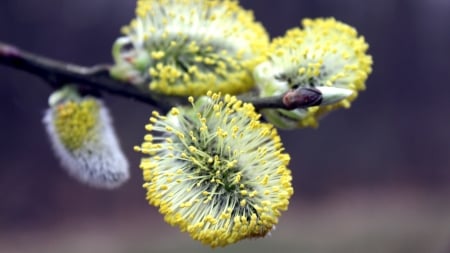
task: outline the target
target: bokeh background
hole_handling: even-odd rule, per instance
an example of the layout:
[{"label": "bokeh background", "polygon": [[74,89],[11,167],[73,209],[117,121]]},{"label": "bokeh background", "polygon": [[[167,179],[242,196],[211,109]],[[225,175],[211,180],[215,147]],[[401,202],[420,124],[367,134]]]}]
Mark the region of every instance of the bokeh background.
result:
[{"label": "bokeh background", "polygon": [[[368,89],[360,95],[351,109],[332,113],[322,121],[320,128],[281,132],[287,151],[291,153],[295,192],[289,210],[282,216],[276,231],[269,239],[245,241],[215,252],[283,251],[288,252],[373,252],[443,253],[450,252],[450,189],[450,0],[340,0],[259,1],[241,0],[243,6],[254,10],[256,18],[264,24],[272,36],[282,35],[286,29],[297,26],[302,17],[332,16],[356,27],[369,43],[374,60],[374,71],[367,83]],[[132,179],[121,188],[113,191],[96,190],[80,184],[67,176],[54,157],[41,122],[51,88],[36,77],[0,65],[0,252],[64,252],[69,253],[92,252],[100,253],[139,252],[208,252],[212,251],[166,224],[155,208],[146,204],[139,165],[140,156],[132,151],[133,146],[140,143],[144,133],[144,127],[152,108],[134,101],[104,94],[115,120],[116,129],[131,164]],[[110,48],[119,31],[134,15],[135,1],[87,0],[1,0],[0,5],[0,41],[10,43],[32,52],[83,65],[111,62]]]}]

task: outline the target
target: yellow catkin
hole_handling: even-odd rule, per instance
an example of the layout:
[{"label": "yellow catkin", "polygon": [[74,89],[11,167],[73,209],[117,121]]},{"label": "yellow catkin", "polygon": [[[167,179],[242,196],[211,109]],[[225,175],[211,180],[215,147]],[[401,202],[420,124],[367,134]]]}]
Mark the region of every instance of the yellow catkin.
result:
[{"label": "yellow catkin", "polygon": [[253,87],[254,83],[251,72],[255,66],[265,60],[265,54],[269,45],[269,36],[261,24],[256,22],[251,11],[245,10],[235,0],[170,0],[138,0],[136,11],[136,17],[123,31],[127,37],[131,39],[135,49],[150,54],[145,73],[150,75],[151,80],[149,87],[152,91],[164,94],[185,96],[189,95],[198,96],[204,94],[209,90],[233,94],[241,93],[247,91]]},{"label": "yellow catkin", "polygon": [[[254,74],[260,78],[258,82],[261,92],[261,96],[269,96],[282,93],[293,87],[310,87],[329,86],[348,89],[353,91],[353,95],[334,104],[305,109],[289,111],[283,110],[266,110],[262,112],[276,123],[298,127],[316,127],[321,116],[339,108],[348,108],[359,92],[365,89],[365,82],[372,69],[372,57],[367,54],[368,46],[363,37],[358,35],[357,31],[352,27],[332,18],[318,18],[316,19],[306,19],[302,21],[303,28],[295,28],[288,30],[284,36],[273,39],[269,50],[270,68],[277,69],[278,73],[271,73],[268,69]],[[291,125],[288,121],[295,123]]]},{"label": "yellow catkin", "polygon": [[[190,234],[192,238],[212,247],[225,246],[246,238],[262,237],[268,234],[277,222],[281,212],[288,208],[289,200],[293,193],[291,172],[287,167],[290,155],[284,153],[280,138],[276,130],[272,125],[261,122],[252,105],[243,103],[233,96],[222,97],[219,93],[208,92],[208,95],[198,99],[190,98],[191,108],[173,108],[166,117],[153,113],[156,122],[152,123],[152,138],[145,137],[143,143],[134,150],[147,154],[144,150],[155,152],[153,156],[143,158],[141,162],[148,199],[151,205],[158,207],[166,222],[179,227]],[[263,158],[257,150],[264,150]],[[231,133],[240,136],[238,140]]]}]

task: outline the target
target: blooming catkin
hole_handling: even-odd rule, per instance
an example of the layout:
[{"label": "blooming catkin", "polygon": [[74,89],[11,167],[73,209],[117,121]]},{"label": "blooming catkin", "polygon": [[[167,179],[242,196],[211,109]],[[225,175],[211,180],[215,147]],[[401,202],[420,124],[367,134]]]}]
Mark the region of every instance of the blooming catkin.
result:
[{"label": "blooming catkin", "polygon": [[365,81],[371,72],[372,58],[366,53],[368,46],[363,37],[358,35],[356,30],[350,26],[331,18],[306,19],[302,21],[303,29],[295,28],[288,30],[285,36],[273,39],[269,52],[269,61],[260,64],[254,71],[254,76],[262,97],[277,95],[298,87],[335,87],[352,91],[352,95],[338,102],[333,104],[289,111],[285,110],[263,110],[262,112],[266,119],[280,128],[317,127],[319,118],[329,112],[339,108],[349,108],[351,103],[356,97],[360,91],[365,89]]},{"label": "blooming catkin", "polygon": [[270,124],[259,122],[259,116],[251,104],[244,103],[232,96],[227,95],[221,98],[219,94],[209,92],[207,96],[199,98],[196,102],[190,96],[191,108],[173,108],[165,117],[154,111],[146,130],[153,132],[146,135],[143,144],[135,149],[148,156],[141,161],[148,201],[159,209],[169,224],[179,226],[181,230],[189,233],[191,237],[213,247],[225,246],[246,238],[263,237],[272,230],[282,212],[287,209],[293,190],[291,183],[291,172],[287,167],[290,157],[286,154],[276,129]]},{"label": "blooming catkin", "polygon": [[[189,96],[196,96],[203,95],[209,90],[232,94],[242,93],[251,89],[254,85],[252,74],[253,68],[264,60],[264,56],[269,44],[269,37],[261,24],[255,21],[252,12],[243,9],[236,0],[138,0],[136,11],[136,18],[127,26],[123,30],[126,39],[119,38],[113,48],[116,65],[113,69],[112,73],[116,78],[139,83],[146,79],[150,81],[149,86],[151,91],[166,95]],[[138,72],[143,77],[139,79]]]},{"label": "blooming catkin", "polygon": [[86,97],[75,100],[69,99],[56,104],[47,109],[43,120],[52,145],[55,153],[61,162],[62,167],[72,176],[81,182],[94,187],[110,189],[115,188],[123,184],[129,177],[128,162],[120,147],[107,109],[101,101],[92,97]]}]

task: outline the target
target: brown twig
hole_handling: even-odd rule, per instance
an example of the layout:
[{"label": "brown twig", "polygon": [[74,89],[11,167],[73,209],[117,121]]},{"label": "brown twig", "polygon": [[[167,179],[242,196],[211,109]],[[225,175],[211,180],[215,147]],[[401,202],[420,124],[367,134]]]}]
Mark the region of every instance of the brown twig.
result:
[{"label": "brown twig", "polygon": [[[171,107],[174,103],[181,103],[186,100],[184,97],[162,97],[149,91],[130,84],[113,79],[109,74],[109,65],[97,65],[90,67],[86,67],[58,61],[24,51],[14,46],[0,42],[0,64],[21,70],[43,78],[46,82],[54,87],[69,83],[74,85],[87,86],[92,90],[103,91],[119,96],[130,98],[159,108],[165,111]],[[244,102],[252,103],[256,109],[272,108],[291,109],[302,107],[312,106],[311,101],[317,101],[321,95],[319,91],[308,88],[289,91],[282,95],[262,98],[255,97],[245,98]]]}]

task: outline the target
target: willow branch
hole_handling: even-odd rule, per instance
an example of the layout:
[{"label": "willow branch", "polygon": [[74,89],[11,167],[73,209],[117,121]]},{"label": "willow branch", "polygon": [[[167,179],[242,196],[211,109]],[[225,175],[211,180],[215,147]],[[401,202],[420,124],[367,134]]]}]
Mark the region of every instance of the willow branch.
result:
[{"label": "willow branch", "polygon": [[[186,98],[175,97],[160,99],[158,95],[128,83],[119,81],[112,78],[109,74],[109,65],[97,65],[90,67],[81,66],[65,62],[55,60],[42,56],[24,51],[14,46],[0,42],[0,64],[30,73],[44,79],[47,83],[53,87],[69,83],[73,85],[83,86],[87,86],[91,89],[98,91],[104,91],[114,95],[130,98],[159,108],[166,111],[174,101],[182,101]],[[256,109],[271,108],[275,108],[290,109],[308,106],[311,100],[310,96],[315,94],[315,92],[303,91],[294,96],[288,92],[282,95],[262,98],[253,97],[242,99],[246,102],[253,103]]]},{"label": "willow branch", "polygon": [[52,85],[59,84],[65,84],[70,83],[76,85],[85,85],[97,90],[105,91],[115,95],[131,98],[154,106],[159,106],[160,102],[150,93],[129,84],[112,79],[109,75],[109,66],[105,65],[98,65],[90,67],[86,67],[59,61],[51,59],[24,51],[13,46],[0,42],[0,63],[7,66],[21,70],[40,77]]}]

